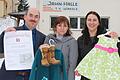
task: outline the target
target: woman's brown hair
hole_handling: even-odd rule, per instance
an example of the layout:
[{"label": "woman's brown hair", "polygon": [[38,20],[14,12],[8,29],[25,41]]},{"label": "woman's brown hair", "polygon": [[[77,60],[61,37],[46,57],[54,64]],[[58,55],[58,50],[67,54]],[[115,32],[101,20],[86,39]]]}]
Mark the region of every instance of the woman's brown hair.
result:
[{"label": "woman's brown hair", "polygon": [[69,36],[73,33],[70,31],[70,24],[68,19],[64,16],[59,16],[58,18],[57,16],[57,20],[56,18],[54,25],[53,26],[53,30],[55,33],[57,25],[61,23],[67,23],[68,27],[68,29],[66,33],[65,32],[64,36]]}]

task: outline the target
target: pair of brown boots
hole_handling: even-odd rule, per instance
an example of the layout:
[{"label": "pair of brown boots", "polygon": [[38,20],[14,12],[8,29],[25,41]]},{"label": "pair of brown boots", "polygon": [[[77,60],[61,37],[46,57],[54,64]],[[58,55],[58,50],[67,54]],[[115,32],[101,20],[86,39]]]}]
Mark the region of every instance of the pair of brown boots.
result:
[{"label": "pair of brown boots", "polygon": [[42,53],[42,57],[41,64],[44,66],[49,66],[51,64],[59,64],[60,62],[60,60],[56,60],[55,57],[55,45],[50,45],[50,46],[47,44],[43,44],[43,46],[42,44],[40,48]]}]

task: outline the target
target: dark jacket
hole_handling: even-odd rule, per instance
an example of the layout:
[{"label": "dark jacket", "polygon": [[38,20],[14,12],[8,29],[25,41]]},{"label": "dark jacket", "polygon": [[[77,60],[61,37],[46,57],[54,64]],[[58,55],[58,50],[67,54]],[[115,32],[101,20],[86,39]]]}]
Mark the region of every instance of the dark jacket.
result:
[{"label": "dark jacket", "polygon": [[[12,71],[14,70],[6,71],[4,63],[3,63],[2,67],[0,71],[0,80],[22,80],[20,78],[18,79],[16,72],[20,72],[18,71],[14,71],[16,70]],[[33,44],[34,46],[34,54],[42,43],[43,44],[44,41],[46,36],[42,33],[40,32],[36,29],[34,29],[35,35],[34,37],[35,41]],[[0,36],[0,53],[4,53],[4,47],[3,43],[5,42],[3,42],[4,38],[4,31]],[[30,30],[25,26],[27,25],[24,25],[20,27],[15,27],[17,31],[18,30]],[[33,31],[32,30],[32,32],[33,32]],[[21,70],[20,69],[20,71],[21,71]],[[29,71],[28,70],[28,72],[29,72]]]},{"label": "dark jacket", "polygon": [[120,42],[117,43],[118,50],[119,58],[120,56]]},{"label": "dark jacket", "polygon": [[78,45],[78,51],[79,55],[78,53],[78,59],[77,64],[79,64],[79,63],[87,54],[94,46],[98,41],[99,40],[95,37],[92,37],[90,42],[89,40],[89,43],[86,45],[84,45],[84,43],[85,41],[83,36],[82,36],[77,39]]}]

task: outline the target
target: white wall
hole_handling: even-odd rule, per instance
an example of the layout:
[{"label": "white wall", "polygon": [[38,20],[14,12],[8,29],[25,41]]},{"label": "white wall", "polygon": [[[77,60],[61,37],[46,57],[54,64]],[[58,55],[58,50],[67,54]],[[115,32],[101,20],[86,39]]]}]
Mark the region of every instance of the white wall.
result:
[{"label": "white wall", "polygon": [[[39,0],[28,0],[32,6],[34,6],[38,8],[40,8],[41,14],[41,18],[40,23],[38,29],[46,34],[49,34],[51,32],[50,27],[50,17],[48,16],[53,15],[63,15],[68,17],[69,16],[85,16],[87,13],[88,12],[91,10],[93,10],[97,11],[100,15],[101,16],[110,16],[110,18],[109,27],[111,31],[116,31],[119,35],[120,37],[120,20],[119,22],[120,14],[120,0],[80,0],[80,12],[76,13],[62,13],[62,12],[58,14],[57,12],[51,12],[53,13],[47,12],[42,12],[41,5],[42,7],[42,0],[41,1]],[[80,31],[79,30],[75,31],[75,30],[71,32],[73,32],[73,36],[76,38],[80,35]]]},{"label": "white wall", "polygon": [[37,1],[40,1],[38,0],[27,0],[30,6],[35,7],[37,7],[38,3],[37,5]]}]

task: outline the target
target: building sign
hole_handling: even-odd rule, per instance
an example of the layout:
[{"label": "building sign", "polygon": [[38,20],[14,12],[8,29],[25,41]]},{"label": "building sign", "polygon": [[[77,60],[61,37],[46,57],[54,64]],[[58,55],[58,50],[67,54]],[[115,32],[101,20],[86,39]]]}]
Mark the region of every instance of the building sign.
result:
[{"label": "building sign", "polygon": [[66,11],[71,12],[69,11],[74,12],[76,12],[74,11],[79,12],[80,10],[80,1],[78,0],[43,0],[43,11],[46,12],[62,12]]}]

